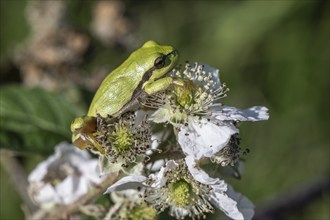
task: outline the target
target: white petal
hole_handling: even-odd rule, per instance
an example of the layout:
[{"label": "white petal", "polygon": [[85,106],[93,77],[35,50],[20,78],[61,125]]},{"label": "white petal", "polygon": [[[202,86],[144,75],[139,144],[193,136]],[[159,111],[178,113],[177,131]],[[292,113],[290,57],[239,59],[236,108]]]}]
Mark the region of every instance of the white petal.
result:
[{"label": "white petal", "polygon": [[237,206],[239,210],[242,214],[244,218],[244,220],[248,220],[253,218],[255,212],[254,209],[255,207],[253,203],[247,198],[241,194],[237,192],[236,193],[230,185],[228,185],[227,195],[234,200],[237,201],[238,205]]},{"label": "white petal", "polygon": [[69,176],[63,180],[60,184],[56,186],[56,190],[61,199],[61,204],[69,204],[75,201],[80,197],[88,192],[89,185],[89,181],[83,178],[81,178],[74,176]]},{"label": "white petal", "polygon": [[54,188],[51,184],[46,184],[44,185],[36,191],[36,194],[32,194],[32,198],[39,204],[42,205],[43,208],[49,208],[56,204],[58,204],[60,203],[60,199],[56,192]]},{"label": "white petal", "polygon": [[152,172],[155,172],[160,170],[162,166],[163,167],[165,163],[165,160],[164,159],[160,159],[146,165],[146,168]]},{"label": "white petal", "polygon": [[207,173],[200,169],[196,168],[196,164],[195,159],[188,155],[185,159],[188,169],[194,178],[198,181],[203,184],[210,185],[212,189],[209,196],[210,196],[212,204],[225,213],[229,217],[233,219],[240,219],[244,220],[251,219],[254,213],[254,207],[252,203],[245,197],[240,194],[235,192],[230,185],[227,185],[224,181],[217,178],[211,178]]},{"label": "white petal", "polygon": [[79,166],[78,168],[81,173],[81,175],[88,179],[90,181],[96,184],[97,184],[101,183],[105,176],[102,177],[100,172],[99,170],[98,161],[95,159],[87,161],[86,161]]},{"label": "white petal", "polygon": [[268,120],[269,116],[267,108],[262,106],[254,106],[250,108],[242,110],[234,107],[224,106],[217,106],[215,111],[214,114],[215,118],[219,120],[224,120],[245,121],[253,121]]},{"label": "white petal", "polygon": [[131,168],[130,169],[127,173],[130,175],[140,176],[143,175],[144,165],[142,162],[140,162],[138,163]]},{"label": "white petal", "polygon": [[188,122],[188,126],[182,126],[178,134],[178,141],[183,151],[188,155],[192,155],[197,160],[203,157],[210,157],[221,150],[228,142],[233,134],[238,133],[238,130],[233,126],[229,124],[217,125],[206,119],[199,120],[191,117]]},{"label": "white petal", "polygon": [[38,164],[36,168],[29,174],[28,179],[28,180],[30,183],[34,181],[42,181],[43,177],[44,178],[48,171],[48,167],[50,163],[49,159]]},{"label": "white petal", "polygon": [[223,211],[226,215],[232,219],[239,220],[247,220],[252,219],[252,218],[254,214],[254,206],[252,202],[245,197],[243,196],[239,193],[235,192],[231,186],[225,183],[227,190],[225,191],[222,189],[225,187],[218,185],[213,185],[211,186],[212,190],[210,192],[211,201],[214,206]]},{"label": "white petal", "polygon": [[91,157],[87,151],[84,151],[79,149],[73,145],[66,142],[63,142],[55,146],[55,154],[49,158],[55,156],[57,159],[58,164],[61,164],[63,160],[64,161],[70,161],[71,164],[77,165],[77,166],[81,164],[81,162],[86,161],[91,159]]},{"label": "white petal", "polygon": [[224,192],[213,189],[212,191],[211,189],[210,195],[212,204],[222,211],[229,217],[232,219],[239,220],[244,220],[244,217],[242,213],[238,210],[237,203],[236,201],[228,197]]},{"label": "white petal", "polygon": [[55,146],[55,153],[47,158],[45,161],[43,161],[37,165],[37,166],[30,174],[28,178],[29,182],[36,181],[41,181],[48,172],[48,168],[51,166],[56,166],[61,163],[57,162],[61,159],[61,155],[65,153],[65,152],[71,148],[74,148],[74,146],[64,142]]},{"label": "white petal", "polygon": [[109,187],[104,194],[113,192],[114,191],[119,191],[129,189],[135,189],[139,187],[143,187],[146,186],[142,183],[147,179],[145,176],[125,176]]},{"label": "white petal", "polygon": [[198,168],[196,168],[196,162],[193,157],[189,156],[188,155],[185,159],[188,169],[194,178],[194,179],[203,184],[210,185],[218,185],[218,189],[221,189],[222,191],[226,191],[227,189],[225,182],[223,181],[218,178],[213,178],[209,176],[206,172]]},{"label": "white petal", "polygon": [[152,185],[151,186],[151,187],[160,188],[164,186],[166,184],[167,180],[166,175],[165,175],[167,171],[175,168],[175,167],[179,165],[173,160],[169,160],[166,164],[164,168],[163,166],[157,174],[150,174],[152,175],[148,176],[154,180]]},{"label": "white petal", "polygon": [[150,120],[156,123],[164,123],[171,120],[172,116],[171,107],[170,108],[169,104],[165,104],[165,105],[161,107],[150,116],[149,119]]}]

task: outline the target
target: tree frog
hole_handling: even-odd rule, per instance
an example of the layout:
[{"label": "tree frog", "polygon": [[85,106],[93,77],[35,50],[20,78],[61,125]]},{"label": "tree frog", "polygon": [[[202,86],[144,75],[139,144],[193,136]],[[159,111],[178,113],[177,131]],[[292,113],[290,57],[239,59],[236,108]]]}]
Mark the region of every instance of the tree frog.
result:
[{"label": "tree frog", "polygon": [[109,74],[102,82],[93,99],[86,116],[76,118],[71,125],[72,137],[72,143],[81,149],[88,147],[95,147],[100,153],[104,154],[104,150],[94,138],[93,133],[96,132],[96,116],[99,115],[103,117],[110,115],[115,117],[134,108],[138,103],[138,99],[148,94],[152,94],[164,90],[174,83],[175,79],[164,75],[174,68],[178,61],[179,56],[177,51],[171,46],[160,45],[154,41],[148,41],[135,51],[118,67]]}]

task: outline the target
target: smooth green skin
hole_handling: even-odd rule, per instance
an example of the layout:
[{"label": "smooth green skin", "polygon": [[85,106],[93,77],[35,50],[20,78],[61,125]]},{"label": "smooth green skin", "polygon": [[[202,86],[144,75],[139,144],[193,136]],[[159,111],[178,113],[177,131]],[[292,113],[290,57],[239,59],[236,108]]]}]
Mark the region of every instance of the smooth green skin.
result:
[{"label": "smooth green skin", "polygon": [[[98,89],[90,106],[87,116],[95,116],[99,114],[103,117],[110,115],[118,115],[130,109],[135,104],[137,104],[137,98],[143,94],[143,91],[150,95],[165,89],[172,84],[173,79],[170,77],[161,78],[172,69],[177,63],[178,59],[178,55],[173,47],[160,45],[153,41],[148,41],[140,48],[135,51],[117,68],[106,77]],[[162,55],[167,55],[166,63],[164,67],[159,69],[155,69],[154,64],[155,60]]]},{"label": "smooth green skin", "polygon": [[[131,109],[138,104],[138,98],[164,90],[170,86],[175,80],[170,77],[162,77],[167,73],[174,68],[178,61],[179,56],[176,50],[171,46],[160,45],[153,41],[148,41],[142,45],[142,47],[133,52],[122,64],[108,75],[103,81],[96,93],[93,99],[88,112],[86,116],[76,118],[71,125],[72,137],[72,142],[77,146],[82,149],[92,145],[98,149],[102,147],[94,145],[98,143],[91,135],[91,130],[86,128],[87,120],[90,127],[90,120],[99,114],[103,117],[107,117],[108,115],[117,116]],[[165,65],[161,68],[156,68],[154,64],[156,59],[161,56],[166,56]],[[88,133],[85,132],[87,129]]]}]

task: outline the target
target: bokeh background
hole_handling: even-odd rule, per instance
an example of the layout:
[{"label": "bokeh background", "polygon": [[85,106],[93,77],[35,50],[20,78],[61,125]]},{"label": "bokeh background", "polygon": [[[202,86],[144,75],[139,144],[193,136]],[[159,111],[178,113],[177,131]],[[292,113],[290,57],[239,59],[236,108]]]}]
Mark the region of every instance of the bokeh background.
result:
[{"label": "bokeh background", "polygon": [[[69,125],[73,117],[84,113],[97,87],[106,74],[122,62],[130,53],[148,39],[175,46],[181,54],[181,63],[198,61],[219,68],[222,80],[230,89],[229,96],[221,101],[225,104],[243,108],[255,105],[267,106],[270,110],[270,119],[264,122],[240,124],[242,147],[248,147],[251,152],[246,158],[245,170],[241,180],[228,179],[235,189],[250,198],[256,205],[260,217],[271,209],[274,219],[290,219],[323,220],[330,219],[329,174],[329,22],[329,0],[315,1],[165,1],[45,1],[1,0],[0,22],[1,26],[0,50],[1,102],[11,100],[9,105],[1,106],[1,148],[15,150],[16,156],[28,172],[40,161],[52,152],[52,147],[61,140],[70,139]],[[1,163],[0,220],[23,219],[21,200]],[[39,126],[33,115],[56,125],[53,130]]]}]

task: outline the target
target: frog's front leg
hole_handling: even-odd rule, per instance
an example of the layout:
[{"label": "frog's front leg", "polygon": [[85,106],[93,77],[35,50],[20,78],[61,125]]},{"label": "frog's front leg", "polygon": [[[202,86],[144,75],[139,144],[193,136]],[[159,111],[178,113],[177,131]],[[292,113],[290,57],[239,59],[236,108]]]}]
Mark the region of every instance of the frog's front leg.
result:
[{"label": "frog's front leg", "polygon": [[94,150],[97,151],[103,155],[105,154],[105,152],[104,148],[103,148],[92,134],[81,134],[80,136],[73,141],[73,145],[77,146],[78,148],[82,150],[88,147],[90,147]]},{"label": "frog's front leg", "polygon": [[165,77],[152,82],[146,82],[143,86],[143,90],[150,95],[154,94],[158,92],[163,91],[173,84],[180,86],[184,86],[184,82],[181,80],[176,78],[168,77],[170,76],[166,77]]}]

